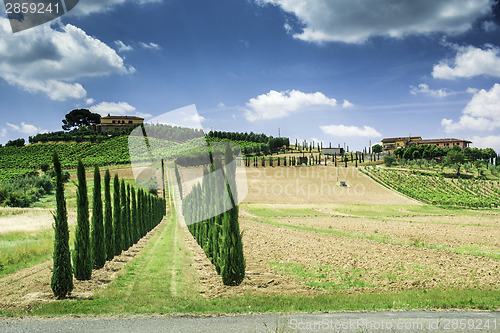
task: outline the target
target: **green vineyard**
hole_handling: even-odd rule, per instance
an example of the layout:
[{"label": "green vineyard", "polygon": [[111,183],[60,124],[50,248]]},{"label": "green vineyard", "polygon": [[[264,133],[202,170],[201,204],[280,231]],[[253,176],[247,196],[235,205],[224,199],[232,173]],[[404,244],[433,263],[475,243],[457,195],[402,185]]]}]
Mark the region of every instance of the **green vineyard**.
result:
[{"label": "green vineyard", "polygon": [[[112,138],[99,142],[53,142],[32,144],[20,147],[0,147],[0,181],[18,178],[31,175],[37,175],[41,165],[46,163],[51,164],[52,155],[56,151],[60,157],[63,170],[76,168],[78,160],[82,160],[84,166],[88,167],[97,165],[102,166],[125,164],[131,163],[129,151],[129,136],[121,136]],[[192,139],[182,143],[159,139],[148,138],[150,150],[135,149],[134,154],[134,162],[148,161],[152,158],[156,160],[174,158],[179,152],[188,150],[192,147],[198,147],[205,144],[203,138]],[[260,150],[260,144],[251,142],[239,141],[236,143],[243,149]],[[208,142],[230,141],[225,139],[210,138]]]},{"label": "green vineyard", "polygon": [[432,204],[457,206],[469,208],[493,208],[500,207],[500,181],[496,181],[475,179],[447,179],[441,175],[419,172],[411,172],[399,170],[388,170],[380,168],[366,168],[362,171],[375,180],[405,195],[423,202]]}]

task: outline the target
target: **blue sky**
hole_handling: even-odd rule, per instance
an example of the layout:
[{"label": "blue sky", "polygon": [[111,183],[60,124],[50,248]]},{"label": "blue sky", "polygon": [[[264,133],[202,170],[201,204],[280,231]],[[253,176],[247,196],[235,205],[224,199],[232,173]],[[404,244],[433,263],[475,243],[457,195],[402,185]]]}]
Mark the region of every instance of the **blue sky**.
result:
[{"label": "blue sky", "polygon": [[500,152],[500,8],[491,0],[348,0],[82,0],[73,10],[56,21],[25,31],[13,34],[3,12],[0,21],[0,143],[46,131],[60,130],[65,113],[75,108],[89,108],[92,112],[143,116],[148,118],[195,103],[205,129],[263,132],[277,137],[279,128],[283,136],[347,145],[358,150],[385,137],[419,135],[425,138],[453,137],[470,139],[477,147],[492,147]]}]

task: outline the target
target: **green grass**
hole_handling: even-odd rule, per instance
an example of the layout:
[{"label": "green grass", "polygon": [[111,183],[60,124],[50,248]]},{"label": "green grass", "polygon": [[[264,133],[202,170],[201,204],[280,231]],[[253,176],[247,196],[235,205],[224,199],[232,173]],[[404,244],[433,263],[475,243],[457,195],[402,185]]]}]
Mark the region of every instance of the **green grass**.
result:
[{"label": "green grass", "polygon": [[42,230],[35,232],[16,232],[0,233],[0,277],[1,277],[14,272],[18,270],[50,259],[53,251],[53,230]]},{"label": "green grass", "polygon": [[294,276],[299,281],[304,282],[307,286],[320,288],[327,291],[340,290],[346,290],[351,288],[370,287],[376,287],[366,283],[363,279],[363,275],[365,272],[361,269],[341,269],[328,265],[313,264],[308,266],[303,264],[286,262],[268,262],[274,270],[285,274]]}]

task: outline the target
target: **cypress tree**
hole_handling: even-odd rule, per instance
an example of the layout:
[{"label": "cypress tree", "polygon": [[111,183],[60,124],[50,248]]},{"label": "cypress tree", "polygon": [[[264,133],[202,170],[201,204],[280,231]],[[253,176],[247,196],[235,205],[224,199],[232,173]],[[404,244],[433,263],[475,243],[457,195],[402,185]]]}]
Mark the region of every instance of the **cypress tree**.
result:
[{"label": "cypress tree", "polygon": [[241,284],[245,275],[245,262],[243,254],[243,246],[238,222],[239,216],[238,197],[236,189],[236,169],[234,163],[227,163],[232,161],[233,157],[228,146],[226,148],[226,187],[231,200],[232,208],[223,214],[222,225],[222,239],[220,265],[220,274],[225,285],[234,286]]},{"label": "cypress tree", "polygon": [[53,158],[54,169],[56,174],[56,202],[57,206],[56,215],[53,214],[54,222],[54,240],[53,263],[53,269],[51,281],[51,288],[55,296],[59,298],[63,298],[73,290],[73,278],[69,245],[69,231],[67,217],[66,203],[64,195],[61,166],[57,153],[55,151]]},{"label": "cypress tree", "polygon": [[131,213],[132,228],[133,228],[134,243],[137,243],[140,238],[140,234],[139,229],[137,217],[137,206],[136,195],[134,187],[131,187],[132,204]]},{"label": "cypress tree", "polygon": [[120,185],[118,175],[115,175],[114,180],[114,193],[113,200],[114,198],[113,209],[113,214],[114,248],[114,254],[117,255],[121,254],[123,248],[122,231],[121,223],[120,192]]},{"label": "cypress tree", "polygon": [[143,231],[144,231],[142,220],[142,190],[140,189],[138,189],[137,194],[137,215],[136,215],[139,233],[139,238],[142,238],[144,235]]},{"label": "cypress tree", "polygon": [[91,249],[90,238],[89,213],[88,208],[88,198],[85,174],[85,169],[81,160],[79,160],[77,168],[78,187],[76,195],[77,209],[77,221],[74,250],[75,248],[74,259],[75,278],[78,280],[87,280],[91,279],[92,267]]},{"label": "cypress tree", "polygon": [[129,247],[130,242],[129,237],[129,233],[127,213],[126,207],[127,203],[126,196],[126,188],[124,180],[122,178],[120,186],[120,194],[121,214],[121,218],[123,245],[122,250],[126,251]]},{"label": "cypress tree", "polygon": [[143,189],[142,191],[142,211],[141,213],[142,217],[142,221],[143,235],[146,235],[148,231],[147,226],[147,203],[146,199],[147,195],[145,191]]},{"label": "cypress tree", "polygon": [[105,205],[104,210],[105,241],[106,245],[106,260],[112,260],[114,256],[114,245],[113,228],[112,213],[111,198],[110,183],[111,179],[109,169],[107,169],[104,178]]},{"label": "cypress tree", "polygon": [[93,200],[92,223],[92,251],[93,267],[97,269],[101,268],[104,266],[106,259],[106,252],[104,231],[103,216],[103,211],[101,191],[101,186],[100,171],[97,165],[94,169],[94,179]]},{"label": "cypress tree", "polygon": [[131,195],[130,186],[131,185],[127,184],[126,189],[126,213],[127,217],[128,233],[129,244],[128,245],[129,247],[136,243],[135,242],[135,241],[131,215]]}]

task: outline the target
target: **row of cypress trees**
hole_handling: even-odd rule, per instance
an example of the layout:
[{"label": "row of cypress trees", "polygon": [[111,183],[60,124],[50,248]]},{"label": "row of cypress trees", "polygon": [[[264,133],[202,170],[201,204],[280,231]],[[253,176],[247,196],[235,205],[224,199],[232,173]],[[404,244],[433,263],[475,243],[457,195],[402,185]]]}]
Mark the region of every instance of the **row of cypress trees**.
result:
[{"label": "row of cypress trees", "polygon": [[[277,157],[276,159],[272,157],[261,157],[259,162],[259,157],[251,157],[253,158],[246,157],[244,160],[246,168],[252,166],[257,168],[259,164],[263,167],[267,166],[266,165],[266,161],[268,161],[267,165],[273,168],[275,160],[277,161],[277,166],[299,166],[303,164],[308,165],[321,165],[323,162],[325,166],[330,158],[335,164],[337,167],[337,155],[330,157],[327,155],[323,155],[323,158],[321,154],[315,156],[311,154],[310,157],[305,156],[301,156],[295,157],[296,156],[282,157],[283,158]],[[346,163],[346,168],[349,161],[354,162],[356,167],[358,166],[358,161],[363,164],[364,158],[363,154],[354,153],[350,152],[350,157],[346,154],[340,155],[341,161]]]},{"label": "row of cypress trees", "polygon": [[[215,158],[209,170],[205,169],[203,182],[194,186],[192,191],[182,200],[183,212],[188,228],[207,256],[215,266],[217,273],[221,275],[223,283],[230,286],[237,286],[243,281],[245,274],[245,264],[242,240],[238,220],[239,212],[236,188],[236,165],[233,161],[232,151],[227,146],[225,157],[225,168],[223,168],[220,158]],[[225,190],[229,195],[225,196]],[[224,201],[219,198],[226,198]]]},{"label": "row of cypress trees", "polygon": [[56,176],[56,193],[57,211],[55,215],[54,266],[51,284],[54,295],[58,297],[65,297],[73,288],[72,273],[79,280],[87,280],[91,278],[92,270],[102,268],[106,261],[126,250],[135,243],[158,224],[166,214],[166,204],[165,199],[156,197],[144,190],[127,185],[115,175],[114,180],[114,205],[111,199],[111,177],[108,169],[104,177],[104,208],[102,201],[100,169],[96,166],[94,170],[94,182],[91,223],[89,223],[89,205],[84,167],[82,162],[78,161],[77,174],[78,181],[77,194],[77,222],[73,255],[73,270],[71,263],[69,245],[69,232],[67,220],[67,213],[61,174],[61,166],[56,152],[53,159]]}]

